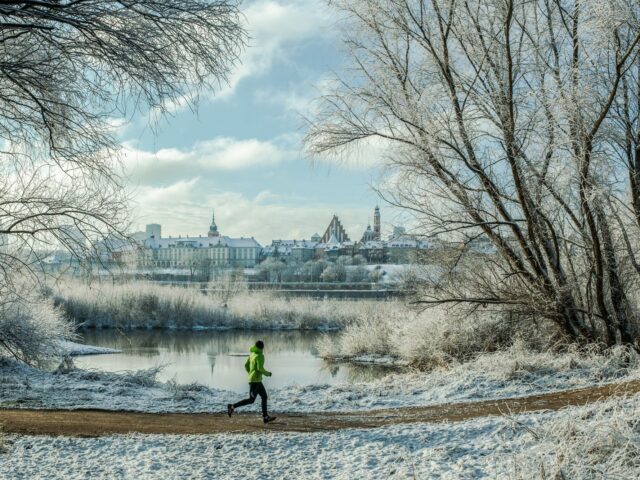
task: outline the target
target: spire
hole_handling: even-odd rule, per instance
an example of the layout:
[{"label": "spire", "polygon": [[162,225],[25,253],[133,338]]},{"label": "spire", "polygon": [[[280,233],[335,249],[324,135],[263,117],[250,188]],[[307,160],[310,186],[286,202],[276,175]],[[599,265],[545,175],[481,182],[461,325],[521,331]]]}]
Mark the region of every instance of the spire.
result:
[{"label": "spire", "polygon": [[215,222],[215,211],[212,211],[212,218],[211,223],[208,234],[208,237],[219,237],[220,235],[217,226]]}]

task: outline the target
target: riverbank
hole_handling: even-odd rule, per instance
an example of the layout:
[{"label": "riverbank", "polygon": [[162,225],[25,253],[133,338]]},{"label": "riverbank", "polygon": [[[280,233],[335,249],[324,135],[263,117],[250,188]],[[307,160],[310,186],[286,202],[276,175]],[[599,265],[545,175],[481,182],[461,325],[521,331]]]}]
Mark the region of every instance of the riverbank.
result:
[{"label": "riverbank", "polygon": [[250,292],[240,288],[219,289],[206,295],[197,287],[168,286],[142,282],[122,284],[98,283],[90,285],[74,282],[51,287],[50,294],[69,320],[83,328],[151,329],[159,328],[178,329],[264,329],[338,330],[353,322],[364,318],[377,319],[387,316],[409,313],[400,301],[346,300],[316,300],[308,298],[281,298],[267,292]]},{"label": "riverbank", "polygon": [[[206,414],[197,423],[200,433],[204,433],[208,416],[230,422],[230,431],[254,430],[241,436],[233,433],[157,435],[135,433],[94,438],[71,438],[6,434],[0,437],[0,475],[18,479],[85,478],[88,471],[95,478],[229,478],[261,476],[283,478],[304,476],[314,478],[477,478],[553,478],[561,471],[565,478],[604,478],[606,473],[621,478],[636,478],[640,470],[638,416],[640,412],[640,397],[613,399],[584,407],[569,407],[553,412],[518,414],[520,407],[545,408],[545,398],[559,399],[554,408],[570,404],[566,393],[552,394],[574,388],[588,388],[593,398],[614,392],[617,384],[640,379],[638,359],[623,349],[614,349],[605,354],[565,353],[535,353],[515,347],[505,351],[479,355],[471,361],[451,364],[425,372],[408,372],[366,382],[271,389],[266,378],[272,412],[281,418],[282,425],[262,426],[257,404],[246,408],[241,417],[224,417],[225,405],[238,394],[199,385],[156,381],[157,370],[110,373],[69,368],[47,373],[6,359],[0,363],[0,407],[14,409],[63,409],[76,416],[71,410],[88,409],[163,413],[162,427],[171,428],[170,413]],[[396,407],[421,412],[445,412],[458,422],[393,424]],[[308,414],[321,423],[328,417],[346,418],[345,429],[310,433]],[[276,432],[301,419],[308,433]],[[53,426],[66,423],[63,412]],[[362,418],[362,425],[348,424]],[[535,396],[528,401],[516,398]],[[356,426],[377,428],[352,429]],[[431,421],[425,417],[414,421]]]},{"label": "riverbank", "polygon": [[[508,401],[477,402],[439,407],[376,412],[370,411],[345,415],[322,414],[282,415],[276,423],[263,427],[257,415],[247,414],[230,419],[223,415],[164,415],[155,423],[145,414],[92,412],[33,413],[32,432],[46,433],[48,428],[84,428],[94,426],[99,438],[56,437],[8,434],[0,437],[0,477],[20,479],[85,478],[89,471],[92,478],[235,478],[241,477],[296,478],[494,478],[505,479],[558,478],[592,479],[603,478],[637,478],[640,473],[640,432],[638,428],[640,396],[606,399],[612,393],[622,393],[621,388],[601,387],[596,389]],[[169,435],[131,433],[102,435],[100,425],[116,420],[110,432],[139,431],[174,433]],[[585,406],[566,406],[595,399],[605,399]],[[519,413],[528,408],[545,412]],[[70,415],[83,419],[75,424]],[[291,423],[293,432],[285,433]]]},{"label": "riverbank", "polygon": [[[269,389],[269,379],[265,380],[274,410],[290,412],[366,410],[370,409],[425,406],[454,402],[506,398],[601,385],[640,378],[640,365],[621,348],[605,354],[553,353],[536,353],[514,348],[507,351],[480,355],[471,361],[423,372],[416,371],[388,375],[372,381],[335,384],[292,385],[277,389]],[[103,409],[108,405],[109,409],[145,412],[199,412],[212,413],[225,411],[227,402],[238,397],[237,393],[205,386],[197,383],[179,384],[174,381],[162,382],[157,380],[159,368],[117,373],[67,368],[51,372],[25,366],[10,360],[3,360],[0,366],[0,407],[63,409]]]},{"label": "riverbank", "polygon": [[556,411],[566,407],[586,405],[613,398],[634,396],[640,394],[640,380],[636,380],[594,387],[503,399],[442,404],[426,407],[406,407],[390,409],[373,409],[364,411],[332,412],[278,413],[276,422],[264,425],[251,412],[237,413],[230,417],[226,413],[145,413],[125,411],[85,410],[0,409],[0,422],[3,426],[4,432],[33,435],[58,435],[82,437],[93,437],[132,433],[159,434],[193,434],[279,432],[315,432],[386,427],[401,424],[459,422],[490,416],[500,416],[507,412],[511,415],[543,411]]}]

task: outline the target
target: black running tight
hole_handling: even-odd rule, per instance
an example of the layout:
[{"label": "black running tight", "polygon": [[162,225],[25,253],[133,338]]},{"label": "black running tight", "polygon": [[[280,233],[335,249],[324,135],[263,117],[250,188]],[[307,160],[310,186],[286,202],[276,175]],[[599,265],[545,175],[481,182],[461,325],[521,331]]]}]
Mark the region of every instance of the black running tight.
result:
[{"label": "black running tight", "polygon": [[248,384],[250,387],[249,398],[238,402],[233,405],[234,409],[236,408],[254,403],[259,394],[261,398],[261,404],[263,417],[267,417],[267,400],[268,398],[266,390],[262,382],[256,382]]}]

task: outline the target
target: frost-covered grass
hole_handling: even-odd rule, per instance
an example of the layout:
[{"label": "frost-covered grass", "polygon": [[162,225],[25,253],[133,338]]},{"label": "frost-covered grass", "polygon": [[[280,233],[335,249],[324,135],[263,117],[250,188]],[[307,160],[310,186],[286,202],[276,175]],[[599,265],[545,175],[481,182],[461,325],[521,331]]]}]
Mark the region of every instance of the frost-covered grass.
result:
[{"label": "frost-covered grass", "polygon": [[[510,446],[513,450],[513,479],[541,478],[568,479],[594,479],[598,478],[635,479],[640,478],[640,395],[625,399],[614,399],[580,408],[565,409],[555,414],[548,414],[539,418],[535,416],[521,416],[511,418],[511,428],[520,434],[513,438]],[[503,445],[507,446],[507,442],[503,441]]]},{"label": "frost-covered grass", "polygon": [[[329,385],[295,385],[295,378],[291,385],[277,389],[270,388],[269,379],[265,379],[273,411],[337,411],[432,405],[473,400],[514,397],[544,392],[584,387],[640,377],[640,363],[635,355],[622,348],[612,350],[604,354],[578,352],[560,353],[533,353],[517,346],[505,351],[481,355],[471,361],[434,369],[428,372],[416,371],[389,375],[377,380]],[[88,408],[164,412],[223,412],[230,399],[237,399],[237,393],[195,384],[179,385],[174,382],[163,383],[156,380],[158,369],[116,373],[64,368],[52,373],[5,361],[0,367],[0,398],[4,404],[34,408]]]},{"label": "frost-covered grass", "polygon": [[75,338],[73,325],[65,319],[59,309],[55,308],[52,301],[34,293],[26,288],[17,286],[14,290],[0,293],[0,357],[9,356],[31,365],[42,365],[53,359],[57,358],[66,351],[60,340]]},{"label": "frost-covered grass", "polygon": [[549,334],[542,328],[535,329],[530,325],[517,325],[507,321],[500,315],[471,315],[460,317],[443,308],[435,308],[420,312],[404,307],[391,310],[382,316],[358,315],[355,320],[347,324],[337,337],[327,338],[320,341],[318,347],[321,356],[328,359],[358,360],[368,356],[382,356],[393,358],[397,363],[406,364],[423,369],[429,369],[462,361],[467,361],[482,353],[493,352],[509,348],[515,343],[525,342],[528,348],[543,350],[549,345]]},{"label": "frost-covered grass", "polygon": [[286,433],[268,432],[252,434],[184,435],[170,436],[133,434],[94,438],[37,437],[10,435],[7,442],[7,450],[0,458],[0,477],[17,479],[88,478],[189,478],[216,479],[261,478],[378,479],[382,478],[459,479],[576,479],[585,480],[611,478],[635,479],[640,477],[640,396],[629,399],[615,399],[583,407],[572,407],[553,412],[482,418],[456,423],[396,425],[383,428],[315,433]]},{"label": "frost-covered grass", "polygon": [[320,410],[343,409],[358,409],[434,405],[473,400],[483,400],[521,396],[583,387],[631,379],[640,378],[640,360],[634,352],[621,347],[603,353],[578,351],[576,350],[562,353],[546,352],[533,352],[516,343],[513,347],[503,351],[478,355],[472,360],[465,362],[455,362],[425,371],[415,371],[390,375],[375,381],[345,385],[297,387],[288,393],[295,407]]},{"label": "frost-covered grass", "polygon": [[7,437],[4,432],[1,425],[0,426],[0,454],[3,454],[9,452],[8,448]]},{"label": "frost-covered grass", "polygon": [[288,299],[276,297],[266,292],[235,292],[222,300],[218,295],[205,295],[196,288],[169,286],[140,282],[113,285],[108,283],[87,285],[74,282],[52,288],[55,301],[62,307],[69,318],[89,328],[215,328],[276,329],[339,329],[360,317],[380,318],[402,307],[396,302],[385,302],[342,300],[318,300],[302,298]]},{"label": "frost-covered grass", "polygon": [[[4,444],[0,434],[0,478],[30,479],[123,478],[357,478],[440,478],[557,479],[640,478],[640,396],[627,399],[614,399],[584,407],[573,407],[554,412],[480,418],[460,423],[396,425],[378,429],[311,433],[226,434],[197,436],[119,435],[92,439],[7,435]],[[531,350],[523,339],[502,350],[486,353],[442,356],[443,362],[431,362],[431,369],[392,375],[365,383],[295,386],[272,390],[265,378],[272,412],[342,411],[411,406],[421,406],[521,396],[640,378],[640,359],[634,351],[619,347],[604,352],[570,349],[560,352]],[[0,361],[0,407],[61,408],[66,409],[89,408],[159,412],[223,412],[229,400],[237,400],[238,394],[195,384],[157,381],[158,369],[113,373],[59,367],[54,374],[9,360]],[[378,335],[388,335],[397,342],[396,330],[392,328],[351,340],[367,347],[360,351],[369,351]],[[449,340],[451,353],[466,333],[452,339],[436,332],[432,338]],[[410,352],[425,339],[412,339],[403,352]],[[257,404],[247,408],[260,421]],[[426,353],[442,351],[443,342]],[[406,328],[415,332],[416,324]]]}]

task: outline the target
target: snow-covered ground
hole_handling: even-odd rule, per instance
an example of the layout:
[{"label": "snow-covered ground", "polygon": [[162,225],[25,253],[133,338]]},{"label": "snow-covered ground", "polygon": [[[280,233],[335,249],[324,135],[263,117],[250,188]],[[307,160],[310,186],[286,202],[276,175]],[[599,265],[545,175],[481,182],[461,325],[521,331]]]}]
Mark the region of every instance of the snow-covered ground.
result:
[{"label": "snow-covered ground", "polygon": [[346,430],[327,433],[277,433],[162,436],[136,434],[94,438],[7,436],[0,458],[0,477],[19,480],[54,479],[234,479],[238,478],[309,479],[369,479],[398,478],[431,479],[472,479],[476,478],[513,479],[553,478],[594,479],[602,478],[635,479],[640,477],[640,427],[640,397],[628,400],[611,400],[604,403],[552,412],[503,417],[487,417],[459,423],[401,425],[369,430]]},{"label": "snow-covered ground", "polygon": [[[534,353],[514,349],[510,351],[483,355],[470,362],[429,372],[414,372],[390,375],[381,379],[365,382],[330,385],[291,386],[279,389],[269,389],[269,378],[265,379],[273,412],[338,411],[409,406],[423,406],[454,402],[520,396],[549,391],[570,389],[640,377],[640,367],[636,357],[629,359],[622,350],[605,356],[601,355]],[[74,369],[67,371],[60,369],[55,373],[30,368],[5,359],[0,365],[0,406],[18,406],[34,408],[87,408],[163,412],[223,412],[227,403],[239,397],[236,393],[195,384],[181,385],[172,382],[164,383],[156,381],[154,371],[145,371],[114,373]]]},{"label": "snow-covered ground", "polygon": [[[543,478],[640,478],[640,396],[629,399],[613,399],[600,404],[525,415],[481,418],[459,423],[396,425],[378,429],[309,433],[282,433],[194,435],[120,435],[98,438],[38,437],[0,434],[0,478],[23,479],[90,479],[133,478],[137,480],[164,478],[198,479],[279,478],[421,478],[483,478],[516,479]],[[630,379],[640,377],[637,358],[622,350],[603,355],[531,353],[514,349],[507,352],[483,355],[473,361],[437,371],[401,374],[366,383],[305,386],[270,391],[271,411],[356,410],[508,397]],[[111,373],[59,368],[57,374],[33,369],[9,360],[0,361],[0,407],[125,409],[143,411],[220,412],[236,394],[201,386],[157,382],[150,371]],[[257,405],[252,406],[258,422]]]}]

